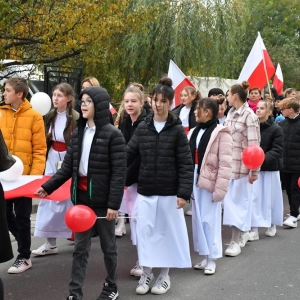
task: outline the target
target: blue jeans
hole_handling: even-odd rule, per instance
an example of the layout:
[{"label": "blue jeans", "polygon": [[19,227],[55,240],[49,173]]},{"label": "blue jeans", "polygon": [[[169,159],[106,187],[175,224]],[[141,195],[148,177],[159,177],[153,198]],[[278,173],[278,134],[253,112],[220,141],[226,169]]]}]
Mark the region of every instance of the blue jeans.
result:
[{"label": "blue jeans", "polygon": [[[93,230],[97,231],[100,239],[101,248],[104,255],[104,261],[107,274],[105,281],[112,287],[117,287],[117,247],[115,235],[115,220],[109,221],[105,219],[97,219],[94,227],[84,232],[76,232],[75,235],[73,258],[71,276],[71,280],[69,284],[69,289],[70,295],[76,296],[80,300],[83,298],[82,288],[85,278],[91,244],[91,241]],[[107,213],[107,208],[92,208],[98,217],[105,217]],[[76,202],[84,205],[83,192],[78,192],[77,196],[78,202]]]}]

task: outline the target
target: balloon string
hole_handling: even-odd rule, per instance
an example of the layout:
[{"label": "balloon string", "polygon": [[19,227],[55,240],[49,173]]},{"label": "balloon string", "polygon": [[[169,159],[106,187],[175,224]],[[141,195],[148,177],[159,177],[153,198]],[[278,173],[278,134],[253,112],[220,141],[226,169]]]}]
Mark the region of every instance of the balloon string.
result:
[{"label": "balloon string", "polygon": [[[142,218],[145,216],[141,216],[129,217],[123,217],[122,215],[122,218],[129,218],[127,219],[132,218]],[[97,219],[106,219],[106,217],[97,217]]]}]

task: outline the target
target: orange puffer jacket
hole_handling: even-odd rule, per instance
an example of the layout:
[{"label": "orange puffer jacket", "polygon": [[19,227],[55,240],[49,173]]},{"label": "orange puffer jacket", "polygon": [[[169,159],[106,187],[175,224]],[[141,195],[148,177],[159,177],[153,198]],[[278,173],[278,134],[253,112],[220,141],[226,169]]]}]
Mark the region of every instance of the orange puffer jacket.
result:
[{"label": "orange puffer jacket", "polygon": [[10,153],[20,158],[24,165],[23,175],[41,175],[44,173],[46,157],[46,142],[44,124],[42,116],[36,111],[32,107],[28,100],[26,98],[15,112],[10,105],[4,105],[0,106],[0,127],[2,131],[4,139]]}]

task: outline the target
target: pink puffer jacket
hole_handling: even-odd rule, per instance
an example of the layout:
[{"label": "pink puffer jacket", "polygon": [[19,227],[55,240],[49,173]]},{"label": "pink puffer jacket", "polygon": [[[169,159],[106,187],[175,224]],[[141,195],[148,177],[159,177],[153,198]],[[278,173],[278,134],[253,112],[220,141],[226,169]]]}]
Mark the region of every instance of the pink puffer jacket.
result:
[{"label": "pink puffer jacket", "polygon": [[[232,159],[233,141],[231,135],[230,129],[221,125],[217,125],[212,134],[205,153],[199,175],[197,185],[200,188],[207,190],[213,194],[213,201],[221,201],[226,195],[231,177],[231,167]],[[192,133],[194,129],[189,132],[188,138],[190,138]]]}]

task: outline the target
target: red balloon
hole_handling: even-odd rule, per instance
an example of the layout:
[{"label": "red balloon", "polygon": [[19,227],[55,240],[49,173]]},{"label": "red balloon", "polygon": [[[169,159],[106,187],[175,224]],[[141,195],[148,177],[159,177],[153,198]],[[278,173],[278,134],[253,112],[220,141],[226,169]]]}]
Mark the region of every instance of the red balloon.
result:
[{"label": "red balloon", "polygon": [[300,176],[298,179],[298,186],[300,189]]},{"label": "red balloon", "polygon": [[95,224],[97,217],[95,213],[90,207],[83,205],[76,205],[70,208],[69,208],[65,215],[65,220],[66,224],[72,231],[77,232],[83,232],[88,230]]},{"label": "red balloon", "polygon": [[251,145],[247,147],[246,147],[242,153],[242,160],[244,164],[247,168],[251,170],[256,169],[262,165],[264,161],[265,157],[265,156],[264,152],[262,148],[256,145]]}]

